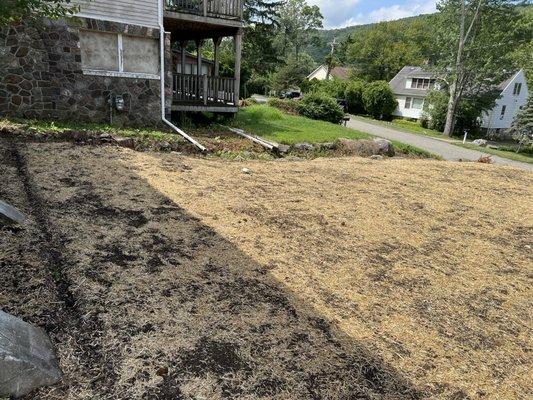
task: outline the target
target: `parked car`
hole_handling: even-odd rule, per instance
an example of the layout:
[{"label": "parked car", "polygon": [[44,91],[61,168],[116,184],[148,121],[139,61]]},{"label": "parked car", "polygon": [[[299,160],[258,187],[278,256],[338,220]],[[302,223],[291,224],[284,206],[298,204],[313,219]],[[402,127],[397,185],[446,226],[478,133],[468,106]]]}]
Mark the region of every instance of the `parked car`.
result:
[{"label": "parked car", "polygon": [[280,98],[285,99],[299,99],[302,97],[302,93],[300,91],[294,90],[289,90],[281,92],[280,97]]}]

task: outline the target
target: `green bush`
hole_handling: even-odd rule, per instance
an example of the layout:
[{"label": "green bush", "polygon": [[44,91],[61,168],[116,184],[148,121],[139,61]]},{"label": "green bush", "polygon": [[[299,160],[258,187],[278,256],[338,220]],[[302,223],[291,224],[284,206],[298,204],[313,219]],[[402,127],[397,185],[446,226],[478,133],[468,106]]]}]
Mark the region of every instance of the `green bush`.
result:
[{"label": "green bush", "polygon": [[362,114],[365,110],[363,100],[363,93],[365,88],[366,82],[359,80],[355,80],[349,82],[346,88],[344,97],[347,101],[348,111],[355,114]]},{"label": "green bush", "polygon": [[363,102],[366,112],[373,116],[375,118],[381,119],[390,117],[397,107],[397,102],[387,81],[376,81],[367,85],[363,93]]},{"label": "green bush", "polygon": [[313,119],[326,121],[334,123],[339,123],[344,116],[344,112],[342,108],[335,99],[324,94],[318,93],[313,93],[305,96],[298,104],[298,110],[300,115]]},{"label": "green bush", "polygon": [[293,100],[289,99],[288,99],[269,98],[267,104],[272,107],[274,107],[283,111],[290,114],[294,114],[295,115],[299,113],[298,108],[297,102]]}]

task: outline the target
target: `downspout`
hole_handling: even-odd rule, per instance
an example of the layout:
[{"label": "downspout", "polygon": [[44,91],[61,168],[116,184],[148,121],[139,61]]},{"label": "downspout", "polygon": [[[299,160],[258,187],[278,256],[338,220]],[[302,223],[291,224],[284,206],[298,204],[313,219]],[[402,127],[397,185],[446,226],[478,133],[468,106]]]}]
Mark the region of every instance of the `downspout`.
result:
[{"label": "downspout", "polygon": [[193,138],[177,127],[170,121],[166,119],[165,112],[165,51],[164,46],[165,40],[165,36],[163,20],[163,4],[164,0],[158,0],[158,18],[160,34],[160,75],[161,109],[161,115],[162,121],[179,134],[194,145],[204,153],[207,149],[198,142]]}]

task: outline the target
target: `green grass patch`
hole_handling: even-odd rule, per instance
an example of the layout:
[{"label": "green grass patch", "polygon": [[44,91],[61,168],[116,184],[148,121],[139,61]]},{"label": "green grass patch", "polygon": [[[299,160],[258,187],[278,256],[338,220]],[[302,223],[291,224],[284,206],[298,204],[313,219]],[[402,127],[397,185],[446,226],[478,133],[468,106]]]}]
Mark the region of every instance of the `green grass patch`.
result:
[{"label": "green grass patch", "polygon": [[454,143],[457,145],[469,149],[475,150],[486,153],[509,159],[511,160],[533,164],[533,156],[528,154],[522,153],[517,153],[511,149],[505,150],[499,149],[495,149],[488,147],[481,147],[471,144]]},{"label": "green grass patch", "polygon": [[370,135],[337,124],[309,119],[304,117],[287,114],[275,108],[264,105],[253,105],[240,110],[235,119],[232,125],[250,133],[258,135],[266,139],[286,144],[293,144],[301,142],[317,143],[333,141],[338,138],[361,139],[371,139]]},{"label": "green grass patch", "polygon": [[179,136],[169,131],[167,132],[161,130],[149,129],[122,128],[104,124],[90,123],[61,122],[37,120],[16,120],[0,119],[0,129],[28,129],[31,133],[46,134],[53,139],[55,133],[59,138],[62,133],[70,131],[85,131],[103,133],[107,133],[114,136],[143,138],[164,141],[173,141],[180,140]]},{"label": "green grass patch", "polygon": [[375,125],[384,126],[402,131],[409,133],[419,134],[420,135],[438,138],[447,139],[441,132],[434,130],[424,128],[417,122],[401,119],[395,119],[392,121],[381,121],[373,119],[368,117],[360,116],[356,116],[353,118],[366,122],[370,123]]}]

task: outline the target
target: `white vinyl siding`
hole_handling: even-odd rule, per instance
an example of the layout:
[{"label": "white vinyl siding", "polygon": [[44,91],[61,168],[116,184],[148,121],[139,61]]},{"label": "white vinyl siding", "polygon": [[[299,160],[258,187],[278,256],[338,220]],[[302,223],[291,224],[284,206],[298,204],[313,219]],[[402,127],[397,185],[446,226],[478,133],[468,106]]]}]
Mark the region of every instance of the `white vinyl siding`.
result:
[{"label": "white vinyl siding", "polygon": [[496,106],[490,111],[485,114],[482,120],[482,127],[491,130],[505,130],[510,128],[515,117],[518,112],[527,102],[529,92],[523,69],[517,73],[503,90],[499,99],[496,100]]},{"label": "white vinyl siding", "polygon": [[158,27],[158,0],[75,0],[80,6],[79,16],[91,18],[111,21],[150,27]]}]

